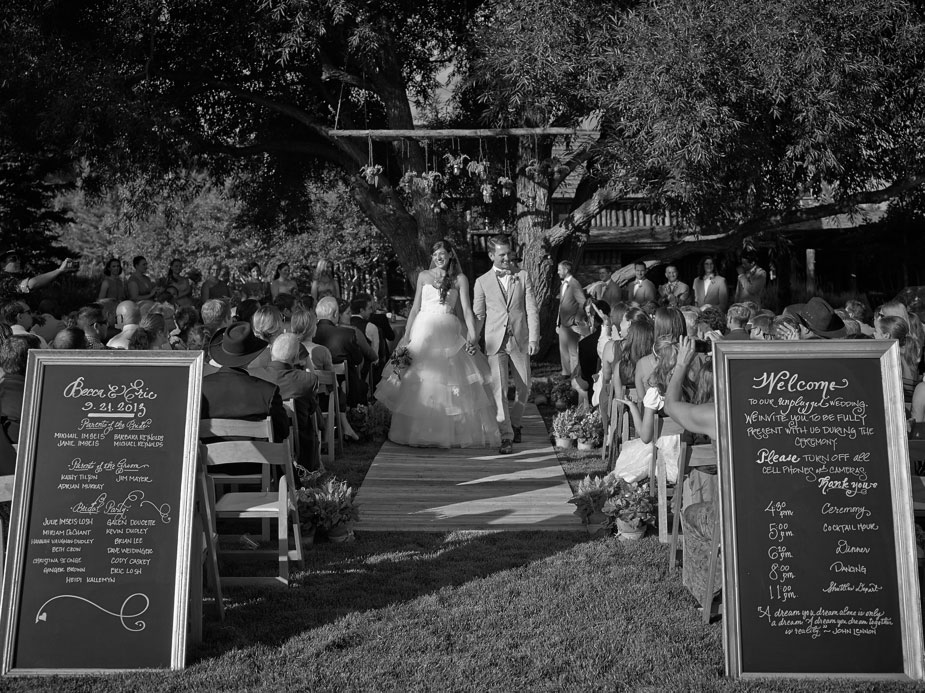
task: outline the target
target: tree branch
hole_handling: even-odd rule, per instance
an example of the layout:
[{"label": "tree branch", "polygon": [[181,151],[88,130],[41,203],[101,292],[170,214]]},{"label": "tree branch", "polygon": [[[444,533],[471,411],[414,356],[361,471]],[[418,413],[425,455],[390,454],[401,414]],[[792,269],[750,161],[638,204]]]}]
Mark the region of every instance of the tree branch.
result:
[{"label": "tree branch", "polygon": [[281,103],[256,93],[246,90],[227,82],[219,80],[206,80],[202,84],[208,88],[223,90],[233,95],[282,114],[303,125],[320,138],[334,147],[341,150],[354,163],[362,161],[361,152],[351,143],[331,137],[329,129],[319,124],[305,111],[290,104]]},{"label": "tree branch", "polygon": [[202,145],[208,150],[239,157],[243,157],[272,152],[290,153],[295,152],[305,154],[337,164],[348,170],[356,166],[357,161],[340,150],[323,142],[317,142],[286,140],[277,140],[273,141],[260,141],[242,145],[231,145],[215,142],[206,142]]},{"label": "tree branch", "polygon": [[545,235],[546,240],[554,247],[561,244],[572,234],[587,228],[591,221],[595,217],[607,206],[621,197],[620,191],[611,187],[605,187],[597,190],[583,203],[575,209],[561,222],[547,231]]}]

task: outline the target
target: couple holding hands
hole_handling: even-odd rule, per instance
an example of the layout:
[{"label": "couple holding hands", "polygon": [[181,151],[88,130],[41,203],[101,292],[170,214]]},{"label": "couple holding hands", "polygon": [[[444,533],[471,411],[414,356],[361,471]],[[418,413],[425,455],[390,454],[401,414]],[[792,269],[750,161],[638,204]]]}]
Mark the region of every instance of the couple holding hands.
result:
[{"label": "couple holding hands", "polygon": [[[431,268],[420,273],[402,344],[407,344],[412,363],[400,372],[389,364],[376,391],[376,398],[393,411],[389,439],[398,444],[427,447],[499,447],[499,454],[510,454],[520,439],[521,422],[530,389],[530,357],[538,352],[539,320],[533,288],[526,270],[511,271],[512,244],[508,236],[498,235],[489,240],[489,254],[494,266],[475,280],[474,297],[470,306],[469,283],[449,242],[441,240],[434,245]],[[475,347],[484,328],[485,355]],[[510,383],[516,387],[515,401],[509,403],[507,394]]]}]

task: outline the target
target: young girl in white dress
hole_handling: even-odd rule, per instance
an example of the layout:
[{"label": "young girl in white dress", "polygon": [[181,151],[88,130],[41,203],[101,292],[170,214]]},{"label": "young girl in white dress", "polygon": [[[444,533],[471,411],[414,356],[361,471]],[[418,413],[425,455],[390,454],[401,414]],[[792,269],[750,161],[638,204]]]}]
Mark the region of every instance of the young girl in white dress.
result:
[{"label": "young girl in white dress", "polygon": [[[474,347],[476,329],[470,301],[468,279],[459,270],[459,263],[449,241],[439,241],[433,246],[432,267],[419,274],[414,300],[400,347],[406,344],[411,357],[411,365],[404,369],[388,364],[374,395],[392,411],[389,439],[398,444],[427,447],[497,447],[500,442],[496,411],[492,395],[490,371],[486,357]],[[457,308],[462,311],[463,321],[457,316]]]}]

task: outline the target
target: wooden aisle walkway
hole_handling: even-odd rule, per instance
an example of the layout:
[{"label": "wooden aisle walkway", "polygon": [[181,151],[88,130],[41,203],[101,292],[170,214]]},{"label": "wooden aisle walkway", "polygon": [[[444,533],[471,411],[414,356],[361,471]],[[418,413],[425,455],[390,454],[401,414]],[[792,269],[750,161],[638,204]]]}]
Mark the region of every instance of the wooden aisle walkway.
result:
[{"label": "wooden aisle walkway", "polygon": [[584,527],[573,513],[574,505],[567,503],[572,494],[549,438],[543,421],[534,404],[528,404],[523,421],[523,443],[516,445],[513,455],[499,455],[496,450],[472,450],[405,447],[386,441],[374,460],[357,495],[360,506],[360,521],[356,528],[361,531],[538,530],[584,532]]}]

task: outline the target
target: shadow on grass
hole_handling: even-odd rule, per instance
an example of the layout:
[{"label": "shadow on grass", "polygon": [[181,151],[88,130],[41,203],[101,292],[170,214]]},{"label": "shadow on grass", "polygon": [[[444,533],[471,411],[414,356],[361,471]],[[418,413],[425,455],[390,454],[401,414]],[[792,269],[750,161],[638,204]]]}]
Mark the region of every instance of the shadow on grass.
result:
[{"label": "shadow on grass", "polygon": [[355,542],[343,544],[319,544],[306,549],[305,570],[295,574],[295,586],[288,589],[240,588],[225,591],[226,617],[224,622],[215,621],[214,612],[207,604],[204,642],[191,656],[190,662],[217,657],[228,651],[253,645],[278,646],[294,636],[333,622],[352,613],[381,609],[482,579],[498,572],[520,568],[571,548],[588,540],[585,534],[573,532],[457,532],[447,533],[359,533]]}]

